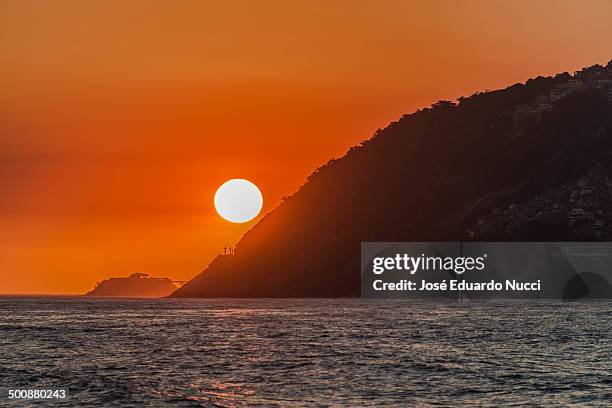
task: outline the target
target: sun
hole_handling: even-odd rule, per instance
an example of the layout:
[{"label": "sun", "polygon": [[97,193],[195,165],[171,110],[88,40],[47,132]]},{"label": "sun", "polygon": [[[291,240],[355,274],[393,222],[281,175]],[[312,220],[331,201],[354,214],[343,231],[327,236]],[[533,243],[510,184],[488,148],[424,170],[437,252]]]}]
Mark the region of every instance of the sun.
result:
[{"label": "sun", "polygon": [[214,197],[214,203],[217,213],[225,220],[235,223],[244,223],[249,221],[256,217],[261,211],[263,204],[263,197],[261,192],[255,184],[245,179],[231,179],[222,184],[217,190]]}]

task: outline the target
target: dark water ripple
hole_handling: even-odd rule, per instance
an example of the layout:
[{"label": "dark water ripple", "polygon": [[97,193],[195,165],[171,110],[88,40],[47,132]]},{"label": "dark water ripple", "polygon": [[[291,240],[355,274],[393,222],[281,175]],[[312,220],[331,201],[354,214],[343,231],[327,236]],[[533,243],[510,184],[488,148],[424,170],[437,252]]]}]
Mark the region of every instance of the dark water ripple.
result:
[{"label": "dark water ripple", "polygon": [[[537,303],[459,304],[346,300],[95,300],[79,298],[0,298],[0,384],[5,388],[70,388],[70,399],[53,406],[366,406],[462,405],[495,406],[526,405],[569,406],[612,406],[612,303]],[[6,395],[0,396],[0,404],[7,404]]]}]

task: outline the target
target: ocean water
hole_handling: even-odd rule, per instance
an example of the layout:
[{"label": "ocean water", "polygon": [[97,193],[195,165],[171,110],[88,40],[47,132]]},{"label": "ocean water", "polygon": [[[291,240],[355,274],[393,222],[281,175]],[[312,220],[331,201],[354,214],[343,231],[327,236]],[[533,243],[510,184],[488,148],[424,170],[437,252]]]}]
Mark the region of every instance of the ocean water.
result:
[{"label": "ocean water", "polygon": [[401,301],[329,300],[109,300],[77,298],[0,298],[0,390],[0,405],[10,405],[5,389],[69,388],[69,399],[51,403],[55,406],[356,406],[473,405],[484,406],[533,405],[562,406],[612,406],[612,303],[448,303]]}]

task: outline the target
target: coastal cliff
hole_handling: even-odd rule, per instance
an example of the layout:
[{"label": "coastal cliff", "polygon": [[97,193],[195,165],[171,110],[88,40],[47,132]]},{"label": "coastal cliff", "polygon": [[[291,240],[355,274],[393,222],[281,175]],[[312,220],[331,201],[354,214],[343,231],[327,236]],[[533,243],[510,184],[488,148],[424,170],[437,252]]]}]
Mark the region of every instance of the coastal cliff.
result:
[{"label": "coastal cliff", "polygon": [[443,101],[403,117],[350,150],[341,159],[333,159],[313,172],[302,187],[244,235],[236,247],[235,255],[219,256],[200,274],[173,293],[171,297],[335,297],[358,296],[360,292],[359,260],[360,243],[364,241],[539,241],[612,240],[612,64],[586,68],[572,75],[564,73],[551,77],[540,77],[500,90],[459,98],[457,102]]}]

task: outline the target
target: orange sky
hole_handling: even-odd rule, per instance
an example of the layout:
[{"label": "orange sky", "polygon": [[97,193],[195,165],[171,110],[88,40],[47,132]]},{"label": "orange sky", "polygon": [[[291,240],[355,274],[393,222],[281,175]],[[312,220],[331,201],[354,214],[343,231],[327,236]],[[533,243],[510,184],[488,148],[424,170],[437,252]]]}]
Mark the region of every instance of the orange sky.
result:
[{"label": "orange sky", "polygon": [[211,201],[216,187],[229,178],[247,178],[259,185],[264,195],[264,213],[274,208],[282,196],[292,194],[315,167],[342,153],[400,115],[440,99],[501,87],[533,76],[573,70],[612,59],[611,1],[363,1],[66,1],[0,0],[0,272],[0,293],[83,293],[103,278],[141,272],[184,280],[196,275],[228,243],[234,243],[254,222],[235,226],[217,217]]}]

